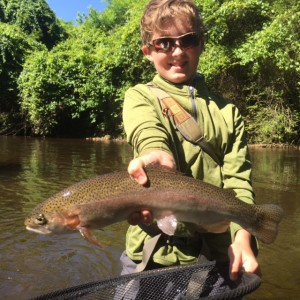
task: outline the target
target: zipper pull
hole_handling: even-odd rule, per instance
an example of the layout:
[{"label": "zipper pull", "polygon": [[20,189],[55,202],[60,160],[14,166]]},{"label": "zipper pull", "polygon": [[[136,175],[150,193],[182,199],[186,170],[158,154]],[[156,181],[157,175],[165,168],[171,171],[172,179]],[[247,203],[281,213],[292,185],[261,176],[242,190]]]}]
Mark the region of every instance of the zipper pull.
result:
[{"label": "zipper pull", "polygon": [[194,94],[195,88],[193,86],[189,86],[189,91],[190,97],[192,108],[192,115],[195,120],[196,122],[197,120],[197,112],[195,100],[195,92]]}]

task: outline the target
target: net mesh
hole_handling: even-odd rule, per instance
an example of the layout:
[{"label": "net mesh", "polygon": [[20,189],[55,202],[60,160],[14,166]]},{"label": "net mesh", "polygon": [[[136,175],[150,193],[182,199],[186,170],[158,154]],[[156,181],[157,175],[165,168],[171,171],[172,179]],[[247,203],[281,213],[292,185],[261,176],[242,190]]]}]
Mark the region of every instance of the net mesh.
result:
[{"label": "net mesh", "polygon": [[243,296],[250,293],[259,287],[261,280],[257,275],[244,273],[240,276],[239,280],[234,282],[229,279],[228,272],[228,263],[212,262],[205,263],[171,267],[131,274],[122,276],[112,279],[89,283],[56,291],[34,298],[35,300],[56,299],[74,299],[141,300],[150,300],[161,299],[165,300],[196,299],[211,299],[216,300],[223,299],[239,299]]}]

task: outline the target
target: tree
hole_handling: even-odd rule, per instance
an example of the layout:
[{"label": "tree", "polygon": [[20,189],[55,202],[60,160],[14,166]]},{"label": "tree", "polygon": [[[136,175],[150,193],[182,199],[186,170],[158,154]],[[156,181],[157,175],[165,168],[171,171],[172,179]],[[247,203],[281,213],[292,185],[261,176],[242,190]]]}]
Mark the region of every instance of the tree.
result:
[{"label": "tree", "polygon": [[0,98],[0,134],[9,133],[17,133],[24,128],[22,112],[20,111],[19,96],[17,81],[22,69],[26,58],[30,53],[44,49],[45,44],[49,49],[66,37],[66,32],[63,27],[59,25],[58,21],[46,2],[42,0],[34,1],[0,0],[0,87],[1,91]]},{"label": "tree", "polygon": [[294,6],[274,16],[273,20],[260,31],[252,35],[241,47],[236,53],[241,65],[247,69],[249,83],[245,89],[249,115],[248,117],[249,129],[253,142],[275,142],[277,143],[289,141],[297,144],[299,135],[300,107],[300,19],[299,10]]},{"label": "tree", "polygon": [[[31,1],[28,9],[22,6],[23,15],[19,13],[22,2],[15,0],[0,0],[0,20],[7,22],[0,33],[1,64],[1,72],[4,95],[0,100],[3,109],[7,109],[8,102],[4,99],[11,99],[18,111],[20,104],[28,125],[34,134],[67,136],[75,132],[82,136],[121,132],[121,113],[124,94],[127,88],[137,83],[150,81],[156,70],[144,57],[140,49],[141,45],[139,23],[145,6],[149,0],[136,1],[109,0],[106,11],[98,12],[90,7],[89,16],[79,15],[78,26],[53,19],[51,13],[46,8],[44,0]],[[298,143],[300,133],[299,68],[300,38],[299,1],[271,0],[195,0],[201,10],[207,30],[206,48],[200,59],[199,71],[204,74],[210,87],[236,103],[245,117],[249,135],[249,142],[283,142]],[[41,41],[45,42],[48,48],[42,47]],[[8,28],[17,28],[15,32]],[[37,13],[34,18],[28,17]]]},{"label": "tree", "polygon": [[136,1],[130,0],[108,0],[108,7],[103,11],[99,12],[92,8],[93,7],[89,8],[88,15],[82,14],[78,14],[77,21],[80,25],[84,24],[89,27],[97,28],[105,33],[109,34],[117,26],[121,26],[126,24],[128,15],[128,11],[132,8]]},{"label": "tree", "polygon": [[18,26],[23,32],[28,34],[35,35],[37,40],[46,45],[50,49],[60,41],[66,38],[66,33],[59,23],[55,15],[48,5],[45,0],[28,0],[24,1],[14,0],[0,0],[0,21],[4,23],[13,24]]},{"label": "tree", "polygon": [[[136,16],[137,9],[134,9],[135,14],[128,13],[122,18],[127,20],[125,24],[117,23],[108,36],[106,31],[102,31],[88,23],[82,24],[71,32],[69,39],[55,47],[50,51],[32,55],[27,61],[19,81],[19,87],[21,91],[22,107],[26,114],[35,134],[50,135],[68,135],[76,133],[78,135],[101,135],[107,133],[115,134],[120,132],[122,104],[125,90],[130,86],[143,78],[152,76],[153,70],[148,73],[150,63],[142,69],[142,53],[138,50],[141,46],[139,36],[139,22],[140,16]],[[73,130],[78,125],[84,130]]]},{"label": "tree", "polygon": [[0,91],[1,89],[0,98],[0,134],[11,132],[17,132],[23,128],[22,119],[18,97],[19,92],[17,85],[17,80],[22,69],[23,64],[27,55],[31,52],[43,49],[43,45],[39,43],[33,38],[22,32],[18,26],[5,24],[0,22]]},{"label": "tree", "polygon": [[102,96],[102,92],[99,84],[99,79],[101,76],[101,67],[98,56],[96,54],[96,46],[101,38],[101,32],[91,30],[83,32],[79,27],[77,34],[55,47],[50,51],[35,52],[32,56],[28,57],[21,75],[19,79],[19,88],[21,92],[22,108],[26,114],[33,133],[41,135],[82,136],[88,133],[88,130],[93,127],[100,128],[104,121],[96,112],[103,111],[103,104],[105,101]]},{"label": "tree", "polygon": [[211,86],[235,102],[246,117],[247,126],[251,142],[262,142],[266,143],[279,142],[298,142],[299,134],[299,50],[300,45],[299,38],[300,31],[299,22],[299,5],[297,1],[287,1],[275,0],[271,1],[255,0],[240,1],[234,0],[223,1],[219,0],[204,0],[199,2],[208,31],[208,41],[200,62],[200,69],[206,76]]}]

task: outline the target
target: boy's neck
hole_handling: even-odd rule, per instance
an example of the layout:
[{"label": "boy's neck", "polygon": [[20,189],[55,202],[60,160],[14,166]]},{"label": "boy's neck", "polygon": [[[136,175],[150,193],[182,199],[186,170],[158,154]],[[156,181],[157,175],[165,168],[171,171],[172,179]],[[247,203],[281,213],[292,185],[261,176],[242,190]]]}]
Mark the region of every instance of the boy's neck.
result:
[{"label": "boy's neck", "polygon": [[182,86],[186,85],[189,86],[193,86],[195,85],[195,81],[198,76],[198,73],[197,73],[193,76],[187,81],[180,83],[175,83],[166,79],[159,74],[158,74],[162,79],[170,84],[174,85],[175,86]]}]

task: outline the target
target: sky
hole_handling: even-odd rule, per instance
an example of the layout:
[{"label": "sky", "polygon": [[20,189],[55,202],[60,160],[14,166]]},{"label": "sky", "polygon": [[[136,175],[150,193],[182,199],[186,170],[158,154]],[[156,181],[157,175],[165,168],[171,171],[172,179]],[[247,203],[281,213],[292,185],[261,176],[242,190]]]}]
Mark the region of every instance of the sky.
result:
[{"label": "sky", "polygon": [[78,13],[78,12],[83,13],[87,15],[88,13],[88,8],[91,7],[98,11],[102,11],[106,8],[107,4],[102,0],[46,0],[46,1],[51,9],[53,10],[57,17],[66,21],[74,21],[75,23]]}]

